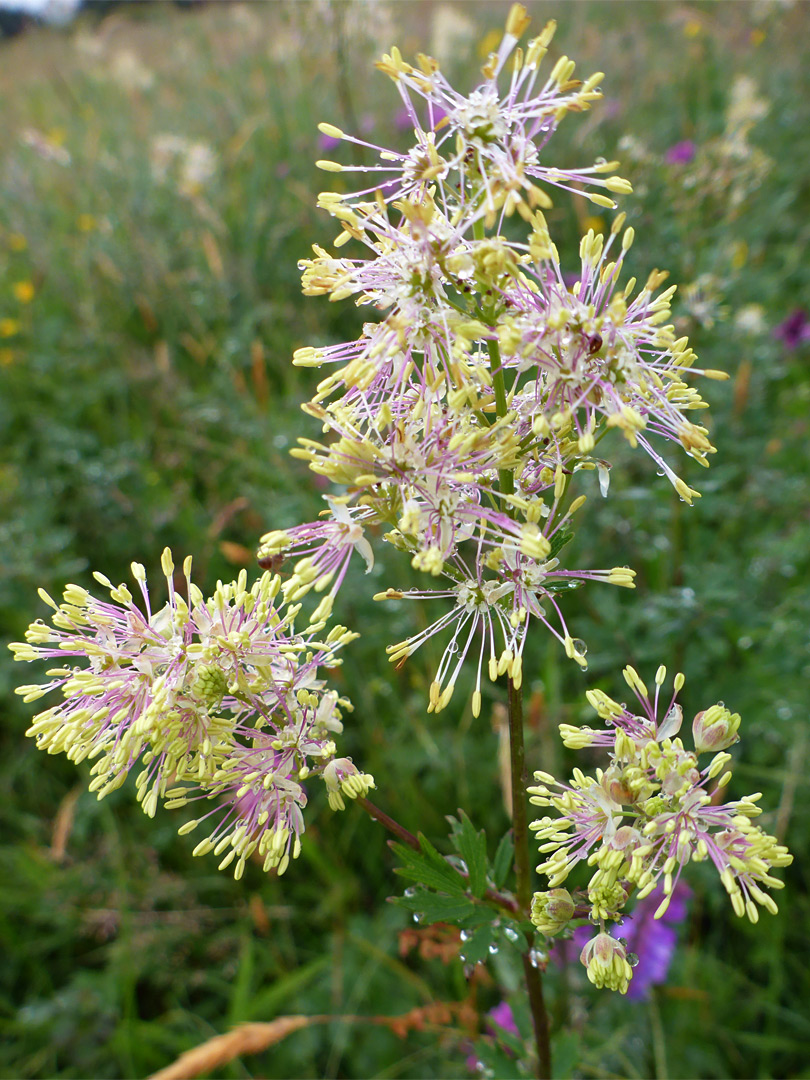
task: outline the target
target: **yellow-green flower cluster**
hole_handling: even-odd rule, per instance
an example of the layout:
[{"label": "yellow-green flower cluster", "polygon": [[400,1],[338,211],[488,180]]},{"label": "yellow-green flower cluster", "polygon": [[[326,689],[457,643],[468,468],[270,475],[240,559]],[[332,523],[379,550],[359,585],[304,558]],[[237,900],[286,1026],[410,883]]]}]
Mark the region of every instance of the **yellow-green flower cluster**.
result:
[{"label": "yellow-green flower cluster", "polygon": [[[562,932],[568,920],[547,918],[554,897],[581,861],[593,869],[587,887],[587,906],[592,921],[620,920],[631,894],[641,901],[657,889],[664,895],[654,914],[659,919],[666,913],[681,874],[689,862],[711,861],[718,872],[736,914],[757,922],[760,907],[775,914],[777,907],[767,890],[784,887],[771,871],[793,861],[786,847],[752,821],[760,813],[759,794],[724,803],[721,798],[731,777],[727,747],[736,741],[740,718],[721,703],[698,713],[693,722],[694,751],[686,749],[678,735],[684,714],[675,699],[685,680],[677,674],[672,696],[660,694],[667,674],[663,666],[657,671],[653,696],[631,666],[623,674],[640,705],[636,714],[598,689],[587,696],[606,726],[602,730],[561,725],[564,743],[573,749],[601,746],[609,752],[609,765],[590,776],[575,768],[570,784],[561,783],[547,773],[535,772],[536,785],[529,788],[532,803],[556,812],[532,823],[544,858],[537,870],[549,878],[550,892],[536,894],[532,912],[534,924],[546,934]],[[582,956],[592,982],[626,990],[621,958],[604,943]],[[707,766],[699,766],[699,754],[714,752]]]},{"label": "yellow-green flower cluster", "polygon": [[[633,588],[633,572],[625,567],[583,571],[561,566],[559,555],[584,496],[571,490],[583,472],[595,472],[606,495],[610,466],[595,447],[614,428],[649,453],[686,502],[698,493],[675,474],[650,441],[660,436],[679,444],[703,466],[714,451],[706,429],[686,417],[706,405],[687,383],[696,356],[669,321],[673,286],[661,290],[667,274],[654,270],[641,289],[618,282],[634,237],[619,214],[605,237],[588,232],[580,247],[579,280],[571,287],[542,211],[551,205],[549,189],[576,190],[601,207],[616,209],[612,195],[630,193],[614,161],[564,171],[549,159],[550,140],[566,114],[586,111],[600,96],[601,72],[580,82],[568,57],[560,57],[545,78],[538,75],[556,26],[551,22],[523,49],[517,46],[530,21],[523,6],[513,5],[500,48],[484,64],[482,82],[466,95],[452,88],[434,59],[421,55],[414,67],[394,49],[377,66],[394,81],[413,126],[413,145],[400,153],[354,137],[328,123],[320,126],[328,138],[362,147],[370,166],[319,161],[326,172],[363,179],[360,189],[322,192],[318,202],[340,226],[332,247],[318,245],[300,264],[305,295],[347,299],[379,315],[356,341],[297,350],[296,365],[329,369],[304,409],[322,426],[321,438],[302,438],[293,453],[337,487],[319,521],[265,535],[259,556],[294,559],[284,595],[294,601],[312,588],[336,595],[355,550],[372,567],[371,539],[377,531],[432,580],[428,589],[379,591],[378,599],[441,598],[450,609],[427,630],[389,647],[391,661],[400,663],[436,632],[448,640],[429,693],[428,711],[440,711],[452,697],[465,657],[476,663],[472,711],[481,709],[483,675],[519,680],[527,627],[537,620],[557,637],[567,656],[585,668],[585,646],[568,630],[559,595],[589,579]],[[507,236],[503,220],[514,213],[522,219],[523,237]]]},{"label": "yellow-green flower cluster", "polygon": [[185,834],[209,818],[210,835],[195,851],[227,852],[220,868],[234,863],[237,878],[254,851],[263,857],[265,869],[283,870],[300,849],[306,777],[324,776],[334,807],[336,791],[354,799],[374,784],[345,758],[336,767],[334,736],[342,730],[341,713],[351,706],[321,681],[317,669],[339,665],[338,650],[356,636],[338,624],[327,631],[323,611],[316,611],[302,632],[294,628],[300,605],[284,606],[280,577],[265,572],[249,589],[244,570],[234,583],[220,584],[208,600],[191,580],[191,558],[183,562],[184,597],[176,590],[174,562],[168,548],[161,557],[169,601],[153,613],[143,566],[132,565],[144,605],[139,608],[126,584],[115,586],[102,574],[94,575],[110,594],[102,601],[81,587],[69,584],[59,605],[41,590],[42,599],[53,609],[50,626],[39,620],[28,628],[25,642],[11,644],[16,660],[60,662],[46,672],[50,681],[17,688],[27,702],[61,689],[63,700],[36,715],[28,733],[50,754],[62,752],[75,763],[93,759],[90,788],[101,798],[121,785],[137,764],[136,790],[144,811],[153,817],[161,801],[174,808],[197,800],[216,801],[212,809],[180,830]]}]

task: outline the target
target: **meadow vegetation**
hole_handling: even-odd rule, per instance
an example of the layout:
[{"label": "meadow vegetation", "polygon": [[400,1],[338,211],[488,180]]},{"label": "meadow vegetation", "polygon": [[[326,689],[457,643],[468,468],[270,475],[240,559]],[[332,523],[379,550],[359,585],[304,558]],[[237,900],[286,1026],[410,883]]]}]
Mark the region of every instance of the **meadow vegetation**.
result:
[{"label": "meadow vegetation", "polygon": [[[159,3],[83,17],[66,31],[37,29],[0,46],[0,609],[3,641],[16,640],[41,609],[37,586],[57,595],[69,580],[89,587],[92,569],[124,581],[135,558],[157,582],[162,547],[195,557],[195,581],[211,585],[254,563],[261,534],[315,517],[322,504],[317,479],[287,451],[317,426],[299,411],[316,378],[289,362],[295,348],[356,337],[362,313],[301,295],[297,261],[335,232],[316,207],[323,120],[397,144],[397,96],[371,65],[382,49],[428,50],[466,87],[500,33],[506,4],[281,3],[213,5],[185,12]],[[689,478],[706,496],[690,508],[627,452],[603,503],[594,475],[590,517],[575,539],[579,564],[636,568],[637,592],[584,590],[569,601],[579,633],[589,641],[589,671],[581,673],[552,639],[530,642],[524,659],[531,767],[562,773],[575,758],[558,743],[556,724],[584,720],[584,690],[609,683],[627,661],[650,673],[664,656],[690,674],[682,698],[686,715],[718,697],[742,715],[746,733],[732,783],[765,792],[763,824],[795,852],[776,917],[730,923],[725,895],[697,876],[667,982],[636,1003],[592,993],[581,970],[551,957],[546,978],[557,1006],[556,1076],[806,1077],[810,1032],[807,683],[810,676],[810,267],[807,7],[767,0],[720,4],[584,3],[529,5],[534,23],[559,20],[552,56],[563,49],[585,71],[606,70],[605,101],[554,138],[561,165],[617,156],[636,193],[621,202],[638,234],[630,263],[639,278],[664,265],[679,285],[673,315],[706,367],[730,371],[731,382],[704,384],[716,454],[709,472]],[[31,1077],[142,1077],[231,1025],[294,1013],[408,1018],[399,1025],[335,1020],[295,1032],[270,1050],[225,1064],[214,1076],[459,1077],[470,1075],[464,1042],[520,977],[502,952],[465,979],[456,939],[416,932],[407,912],[385,901],[402,889],[383,830],[352,805],[337,823],[323,798],[311,810],[302,856],[280,880],[251,865],[239,883],[192,856],[169,814],[147,822],[127,787],[98,804],[70,763],[44,758],[24,736],[31,712],[11,692],[20,676],[0,655],[3,716],[0,768],[0,936],[6,942],[0,984],[0,1075]],[[344,745],[377,780],[377,801],[407,827],[440,838],[460,805],[494,838],[508,828],[502,770],[493,767],[503,742],[503,706],[491,687],[478,720],[461,698],[434,717],[423,706],[440,650],[429,645],[395,672],[382,647],[410,635],[429,615],[365,601],[366,590],[343,590],[339,619],[364,635],[347,650],[338,686],[356,705]],[[585,199],[559,199],[546,216],[574,251],[581,230],[602,225]],[[350,162],[348,145],[327,154]]]}]

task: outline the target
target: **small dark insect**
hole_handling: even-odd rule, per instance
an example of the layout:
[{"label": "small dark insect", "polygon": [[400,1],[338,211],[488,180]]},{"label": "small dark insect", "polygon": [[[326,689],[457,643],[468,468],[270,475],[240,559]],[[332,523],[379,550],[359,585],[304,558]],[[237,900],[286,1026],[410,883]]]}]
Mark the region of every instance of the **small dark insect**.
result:
[{"label": "small dark insect", "polygon": [[280,552],[257,559],[258,564],[261,569],[275,573],[279,571],[286,560],[285,554]]},{"label": "small dark insect", "polygon": [[595,334],[588,339],[588,349],[590,354],[595,354],[600,350],[603,344],[603,340],[600,334]]}]

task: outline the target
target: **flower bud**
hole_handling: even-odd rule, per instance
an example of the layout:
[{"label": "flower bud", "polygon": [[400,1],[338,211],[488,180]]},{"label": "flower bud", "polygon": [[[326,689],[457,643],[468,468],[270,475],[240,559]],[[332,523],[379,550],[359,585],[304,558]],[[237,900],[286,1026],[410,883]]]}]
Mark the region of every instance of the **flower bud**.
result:
[{"label": "flower bud", "polygon": [[565,888],[556,888],[546,892],[538,892],[533,895],[531,909],[531,921],[545,936],[554,936],[560,933],[572,918],[574,913],[574,904],[570,894]]},{"label": "flower bud", "polygon": [[626,994],[633,971],[627,960],[625,947],[616,939],[603,931],[585,945],[580,954],[580,961],[586,968],[588,979],[597,989],[606,988],[618,991],[622,994]]},{"label": "flower bud", "polygon": [[228,681],[224,671],[213,665],[200,665],[196,671],[190,689],[193,696],[210,708],[217,708],[221,702],[228,688]]},{"label": "flower bud", "polygon": [[706,710],[698,713],[693,720],[692,729],[696,753],[722,751],[735,743],[740,739],[737,733],[740,723],[740,715],[731,713],[721,702]]}]

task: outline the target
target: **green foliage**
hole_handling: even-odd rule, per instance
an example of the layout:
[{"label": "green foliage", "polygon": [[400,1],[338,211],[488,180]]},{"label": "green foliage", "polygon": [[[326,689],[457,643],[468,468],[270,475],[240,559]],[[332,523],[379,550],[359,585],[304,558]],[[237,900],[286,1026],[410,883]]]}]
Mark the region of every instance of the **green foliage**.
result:
[{"label": "green foliage", "polygon": [[[8,640],[38,614],[37,585],[57,594],[69,579],[88,586],[92,568],[120,581],[137,558],[153,576],[162,545],[195,555],[195,579],[215,581],[248,561],[262,531],[312,518],[321,507],[312,476],[286,455],[298,435],[318,435],[297,404],[311,394],[310,374],[289,365],[293,348],[354,337],[362,313],[300,297],[296,260],[332,238],[327,216],[315,214],[317,121],[376,128],[372,140],[396,145],[395,94],[369,64],[396,39],[409,51],[427,46],[470,82],[476,43],[504,14],[476,6],[468,41],[430,41],[442,24],[437,5],[276,5],[212,5],[187,14],[159,4],[59,31],[37,30],[0,47],[0,468],[0,613]],[[608,500],[594,490],[562,555],[576,565],[629,565],[638,571],[636,593],[592,585],[563,600],[591,661],[583,676],[550,639],[530,643],[523,669],[529,700],[528,767],[560,772],[569,762],[554,729],[558,722],[592,720],[581,704],[588,686],[620,694],[611,674],[630,661],[647,679],[660,661],[686,671],[685,712],[721,698],[744,718],[739,784],[761,788],[774,811],[764,823],[795,851],[778,914],[754,927],[733,920],[711,874],[700,878],[669,981],[646,1003],[593,995],[572,951],[547,963],[558,1076],[805,1076],[810,1002],[806,689],[810,666],[810,548],[807,543],[809,344],[788,348],[772,332],[796,307],[810,308],[806,31],[807,9],[751,5],[535,4],[532,18],[560,20],[556,43],[585,71],[606,70],[606,103],[561,130],[562,165],[617,156],[637,192],[622,202],[637,233],[631,263],[639,278],[663,265],[683,287],[676,317],[706,366],[730,370],[732,383],[710,385],[712,438],[720,450],[707,474],[687,476],[705,497],[689,509],[639,456],[616,450]],[[26,1077],[141,1077],[236,1022],[292,1013],[394,1015],[438,1001],[469,1002],[482,1017],[506,997],[523,1037],[530,1031],[518,990],[520,959],[505,930],[514,928],[485,892],[508,888],[512,852],[497,770],[498,736],[486,721],[501,691],[487,686],[479,722],[461,698],[437,718],[423,712],[434,656],[431,644],[397,672],[385,665],[381,646],[412,633],[416,611],[365,599],[393,577],[381,560],[369,580],[358,571],[338,618],[363,632],[337,678],[357,707],[347,726],[348,753],[377,779],[380,804],[407,827],[440,838],[455,807],[466,806],[487,841],[465,816],[451,823],[455,863],[430,848],[396,851],[414,894],[391,905],[393,859],[381,829],[352,805],[338,817],[314,799],[301,860],[279,881],[251,865],[239,885],[192,856],[175,814],[146,822],[127,787],[99,805],[85,790],[88,771],[39,755],[23,736],[30,714],[9,691],[20,674],[0,660],[0,692],[7,693],[0,773],[0,935],[6,944],[0,983],[0,1073]],[[465,1076],[470,1052],[497,1076],[517,1075],[508,1037],[411,1031],[403,1040],[381,1025],[328,1025],[298,1032],[271,1050],[220,1069],[216,1076]],[[184,190],[179,157],[160,180],[154,141],[167,133],[211,149],[214,172]],[[758,155],[735,155],[722,138],[742,75],[769,108],[745,136]],[[397,935],[424,934],[433,919],[462,926],[457,958],[400,954]],[[589,207],[560,198],[548,215],[573,252]],[[696,143],[694,163],[668,164],[666,149],[685,138]],[[389,553],[398,585],[408,587],[410,571]]]}]

